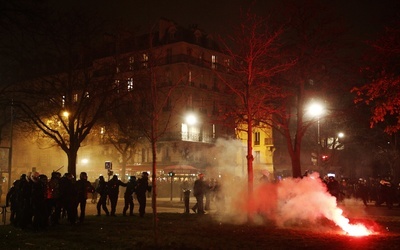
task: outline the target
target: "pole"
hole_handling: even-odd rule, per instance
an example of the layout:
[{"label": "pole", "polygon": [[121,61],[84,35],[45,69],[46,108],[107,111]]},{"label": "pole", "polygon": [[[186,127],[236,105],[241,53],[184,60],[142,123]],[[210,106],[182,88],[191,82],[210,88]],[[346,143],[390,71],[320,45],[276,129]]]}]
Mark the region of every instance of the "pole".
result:
[{"label": "pole", "polygon": [[170,201],[174,200],[173,199],[173,176],[171,173],[171,190]]},{"label": "pole", "polygon": [[317,125],[317,141],[318,139],[317,145],[318,149],[317,147],[317,164],[318,172],[319,170],[321,177],[322,175],[322,169],[320,165],[320,152],[321,148],[320,137],[320,119],[318,116]]},{"label": "pole", "polygon": [[13,100],[11,101],[10,116],[11,114],[10,121],[10,139],[9,150],[9,154],[8,159],[9,157],[8,164],[8,190],[10,189],[11,185],[11,177],[12,159],[12,155],[13,137]]}]

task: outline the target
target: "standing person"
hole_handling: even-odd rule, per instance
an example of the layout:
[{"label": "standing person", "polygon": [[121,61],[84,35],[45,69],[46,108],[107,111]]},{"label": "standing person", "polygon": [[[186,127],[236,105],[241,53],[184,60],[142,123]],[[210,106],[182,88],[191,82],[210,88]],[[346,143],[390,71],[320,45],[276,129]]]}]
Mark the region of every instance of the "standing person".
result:
[{"label": "standing person", "polygon": [[142,177],[137,180],[136,193],[137,198],[139,205],[139,213],[140,217],[144,217],[146,205],[146,192],[149,191],[148,178],[148,173],[146,172],[142,172]]},{"label": "standing person", "polygon": [[15,181],[14,184],[15,189],[13,197],[15,196],[15,207],[16,207],[14,220],[13,225],[17,227],[19,227],[22,220],[23,210],[23,203],[24,199],[22,191],[23,188],[26,184],[27,180],[27,176],[26,174],[22,174],[20,177],[20,179]]},{"label": "standing person", "polygon": [[117,175],[114,175],[110,181],[108,182],[108,186],[109,196],[111,204],[111,211],[110,215],[113,216],[117,216],[115,215],[116,211],[116,207],[118,200],[119,191],[119,187],[122,186],[126,187],[126,184],[119,180]]},{"label": "standing person", "polygon": [[214,187],[215,199],[217,211],[217,213],[224,211],[225,207],[225,198],[222,189],[222,179],[218,180],[216,180],[215,183]]},{"label": "standing person", "polygon": [[356,196],[362,200],[364,205],[368,207],[369,193],[368,187],[365,180],[361,178],[358,181],[356,188]]},{"label": "standing person", "polygon": [[14,225],[15,225],[15,220],[18,207],[17,200],[17,189],[19,180],[15,180],[17,181],[14,181],[12,186],[7,193],[6,198],[6,207],[10,207],[10,223]]},{"label": "standing person", "polygon": [[196,203],[192,208],[192,210],[196,213],[201,214],[205,214],[203,201],[205,193],[206,185],[204,181],[204,174],[200,174],[199,173],[198,178],[194,183],[193,190],[193,195],[194,195],[196,199]]},{"label": "standing person", "polygon": [[100,196],[99,200],[98,200],[96,208],[97,208],[97,216],[101,216],[101,209],[103,209],[106,214],[106,216],[109,216],[109,211],[106,204],[108,192],[107,182],[105,180],[103,176],[99,176],[98,187],[97,185],[96,191]]},{"label": "standing person", "polygon": [[65,173],[63,177],[61,178],[59,182],[60,194],[60,200],[62,207],[63,212],[62,213],[64,218],[66,212],[67,220],[73,225],[76,221],[76,201],[75,195],[76,197],[76,191],[74,185],[74,176],[70,173]]},{"label": "standing person", "polygon": [[59,224],[59,222],[61,215],[61,210],[60,193],[60,189],[59,182],[61,177],[61,173],[57,172],[51,172],[51,177],[48,183],[48,210],[50,218],[52,224]]},{"label": "standing person", "polygon": [[207,179],[204,181],[205,187],[205,201],[204,210],[210,210],[210,206],[212,198],[211,196],[214,188],[214,183],[212,179]]},{"label": "standing person", "polygon": [[31,176],[37,176],[36,173],[29,172],[26,176],[26,179],[20,183],[20,186],[18,192],[18,202],[20,206],[21,210],[20,213],[20,217],[18,219],[18,225],[21,229],[25,229],[27,226],[32,224],[32,204],[31,200],[32,190],[32,180]]},{"label": "standing person", "polygon": [[129,207],[129,215],[132,216],[133,216],[133,211],[134,207],[133,196],[136,189],[137,182],[135,176],[130,176],[130,178],[127,184],[124,196],[125,205],[123,209],[123,216],[126,216],[126,212],[128,209]]},{"label": "standing person", "polygon": [[338,181],[336,180],[334,176],[329,176],[328,179],[327,188],[329,193],[336,198],[336,201],[339,202],[340,200],[340,185]]},{"label": "standing person", "polygon": [[46,205],[47,205],[46,201],[47,195],[47,185],[48,179],[46,175],[41,175],[37,172],[33,172],[31,178],[32,182],[31,201],[33,219],[32,223],[34,230],[38,230],[45,229],[47,225],[47,216],[48,214]]},{"label": "standing person", "polygon": [[82,224],[85,218],[85,212],[88,195],[88,193],[92,193],[94,192],[94,188],[90,182],[88,181],[88,177],[86,172],[81,172],[80,175],[80,179],[75,183],[77,194],[77,203],[76,210],[80,205],[80,211],[79,222]]},{"label": "standing person", "polygon": [[184,201],[185,195],[185,191],[189,189],[190,189],[189,182],[186,180],[182,182],[180,186],[181,191],[180,194],[180,201]]}]

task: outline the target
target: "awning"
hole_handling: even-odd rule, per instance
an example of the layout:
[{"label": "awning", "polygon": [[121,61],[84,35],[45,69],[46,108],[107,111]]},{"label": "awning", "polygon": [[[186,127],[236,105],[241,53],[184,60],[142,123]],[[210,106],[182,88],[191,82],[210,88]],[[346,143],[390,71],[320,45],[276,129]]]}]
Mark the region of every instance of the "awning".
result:
[{"label": "awning", "polygon": [[164,172],[173,172],[177,174],[196,174],[200,172],[200,170],[192,166],[188,165],[170,165],[172,166],[168,166],[164,167]]}]

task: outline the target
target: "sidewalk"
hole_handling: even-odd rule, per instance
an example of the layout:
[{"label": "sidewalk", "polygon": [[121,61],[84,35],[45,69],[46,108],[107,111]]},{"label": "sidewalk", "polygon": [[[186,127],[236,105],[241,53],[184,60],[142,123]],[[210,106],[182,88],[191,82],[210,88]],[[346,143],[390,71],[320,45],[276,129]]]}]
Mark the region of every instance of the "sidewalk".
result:
[{"label": "sidewalk", "polygon": [[[170,198],[157,198],[156,204],[158,213],[184,213],[184,202],[180,201],[180,197],[173,197],[172,202]],[[88,215],[93,215],[97,214],[96,204],[91,203],[90,199],[87,200],[86,213]],[[122,215],[122,211],[124,206],[124,199],[119,197],[116,209],[116,215]],[[146,213],[152,213],[152,206],[151,201],[152,203],[151,197],[147,198]],[[134,200],[134,214],[138,214],[138,210],[139,206],[137,200]],[[189,205],[190,209],[195,203],[195,198],[191,196]],[[107,206],[110,211],[109,203]],[[192,214],[193,212],[191,209],[190,211]]]},{"label": "sidewalk", "polygon": [[[180,197],[174,197],[171,202],[171,198],[157,198],[157,213],[184,213],[184,202],[180,201]],[[97,215],[97,211],[96,204],[92,203],[91,198],[87,199],[86,211],[86,215]],[[9,208],[8,206],[4,215],[0,208],[0,225],[9,224]],[[116,209],[116,215],[122,215],[122,211],[124,206],[124,199],[119,197]],[[147,198],[146,213],[149,214],[153,212],[152,210],[151,197]],[[138,210],[139,206],[137,200],[134,200],[134,214],[138,214]],[[196,202],[194,197],[191,196],[189,206],[191,208]],[[109,202],[107,206],[110,211],[110,206]],[[188,210],[193,213],[192,209]],[[0,204],[2,207],[5,204]],[[79,213],[79,207],[78,209],[78,215]],[[104,214],[104,211],[101,212]]]}]

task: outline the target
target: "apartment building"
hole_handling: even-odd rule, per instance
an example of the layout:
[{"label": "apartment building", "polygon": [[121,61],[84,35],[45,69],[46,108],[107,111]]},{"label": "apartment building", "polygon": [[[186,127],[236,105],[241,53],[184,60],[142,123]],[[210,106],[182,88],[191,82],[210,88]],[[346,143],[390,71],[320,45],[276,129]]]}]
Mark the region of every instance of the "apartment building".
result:
[{"label": "apartment building", "polygon": [[[244,135],[235,133],[235,121],[228,117],[226,111],[233,108],[235,104],[234,97],[230,94],[220,76],[230,79],[230,58],[221,51],[214,37],[195,26],[184,28],[170,20],[160,19],[157,28],[149,34],[134,37],[114,36],[102,52],[102,56],[94,62],[94,72],[97,64],[113,61],[114,69],[110,69],[115,76],[114,84],[119,85],[119,89],[134,93],[144,85],[156,84],[162,102],[159,129],[163,131],[157,141],[157,168],[160,176],[165,175],[172,171],[177,174],[190,175],[206,171],[218,174],[217,168],[222,165],[227,166],[233,175],[245,176],[247,172],[243,162],[243,145],[246,145]],[[123,163],[120,152],[103,137],[108,128],[100,124],[87,138],[78,152],[77,172],[84,171],[89,172],[89,177],[108,174],[104,162],[112,162],[112,172],[118,174],[135,175],[143,171],[151,172],[152,154],[149,142],[143,139],[130,149],[133,156]],[[255,175],[264,170],[273,171],[272,161],[273,155],[272,132],[255,128],[254,135]],[[216,147],[221,141],[233,145],[233,141],[245,142],[237,147],[234,157],[221,155],[227,153],[225,147]],[[24,159],[24,163],[18,163],[18,159],[14,160],[15,165],[22,165],[29,162],[41,169],[34,158]],[[96,72],[100,75],[108,72]],[[58,161],[64,161],[58,157]]]}]

